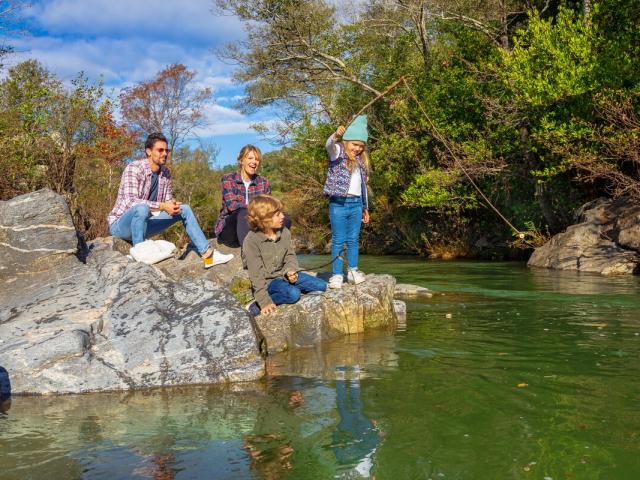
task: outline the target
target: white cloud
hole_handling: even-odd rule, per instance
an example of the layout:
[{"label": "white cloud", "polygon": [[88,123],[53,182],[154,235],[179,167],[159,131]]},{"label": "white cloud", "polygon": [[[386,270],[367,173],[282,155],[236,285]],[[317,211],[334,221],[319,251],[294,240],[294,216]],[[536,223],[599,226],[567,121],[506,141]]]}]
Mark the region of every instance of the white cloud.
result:
[{"label": "white cloud", "polygon": [[24,13],[38,25],[52,34],[94,36],[108,35],[114,37],[125,37],[140,36],[162,40],[188,41],[203,44],[211,44],[241,38],[243,34],[242,23],[236,17],[213,15],[213,0],[48,0],[33,6]]}]

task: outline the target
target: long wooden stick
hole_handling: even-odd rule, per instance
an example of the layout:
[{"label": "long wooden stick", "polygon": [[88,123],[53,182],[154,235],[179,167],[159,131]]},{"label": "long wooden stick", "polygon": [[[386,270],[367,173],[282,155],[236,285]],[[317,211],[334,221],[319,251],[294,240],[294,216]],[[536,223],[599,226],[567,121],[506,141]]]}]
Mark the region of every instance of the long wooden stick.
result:
[{"label": "long wooden stick", "polygon": [[399,79],[394,82],[381,93],[365,105],[355,114],[354,114],[346,125],[347,127],[361,114],[367,109],[379,100],[385,96],[395,88],[401,83],[405,81],[405,76],[401,76]]}]

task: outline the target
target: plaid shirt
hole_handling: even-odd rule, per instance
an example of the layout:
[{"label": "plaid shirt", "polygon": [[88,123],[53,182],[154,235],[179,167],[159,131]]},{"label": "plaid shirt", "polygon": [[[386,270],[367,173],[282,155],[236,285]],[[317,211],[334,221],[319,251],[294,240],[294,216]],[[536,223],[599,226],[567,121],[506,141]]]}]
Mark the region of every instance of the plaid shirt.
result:
[{"label": "plaid shirt", "polygon": [[147,159],[145,159],[134,161],[127,165],[122,175],[118,194],[115,205],[108,217],[108,221],[110,225],[123,215],[130,208],[140,203],[146,203],[153,209],[158,209],[161,202],[166,202],[173,198],[172,189],[172,181],[170,171],[162,165],[158,179],[158,186],[157,201],[148,201],[149,193],[150,195],[152,170]]},{"label": "plaid shirt", "polygon": [[[222,205],[215,227],[215,233],[217,237],[220,234],[225,226],[226,218],[237,209],[247,206],[246,197],[246,190],[240,173],[236,172],[232,172],[222,176],[221,181],[222,201]],[[256,196],[262,194],[271,194],[271,189],[269,181],[264,177],[257,175],[252,179],[248,189],[248,195],[249,201]]]}]

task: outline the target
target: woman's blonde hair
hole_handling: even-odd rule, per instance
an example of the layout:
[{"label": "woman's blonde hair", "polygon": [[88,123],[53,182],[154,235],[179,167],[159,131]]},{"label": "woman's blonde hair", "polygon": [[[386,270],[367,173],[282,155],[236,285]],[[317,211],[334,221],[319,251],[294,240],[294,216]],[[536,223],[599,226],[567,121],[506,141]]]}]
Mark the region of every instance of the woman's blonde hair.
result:
[{"label": "woman's blonde hair", "polygon": [[242,147],[238,155],[237,160],[238,164],[238,168],[240,171],[242,160],[246,157],[251,153],[254,153],[255,157],[260,164],[262,161],[262,155],[260,149],[253,145],[249,144]]},{"label": "woman's blonde hair", "polygon": [[[347,157],[346,162],[347,169],[350,171],[354,170],[357,164],[357,158],[351,154],[348,144],[352,143],[354,141],[346,140],[342,141],[346,157]],[[360,156],[361,159],[365,167],[367,174],[370,170],[370,166],[369,157],[368,153],[366,149],[366,144],[364,144],[364,148]],[[357,141],[360,143],[364,143],[365,142]]]},{"label": "woman's blonde hair", "polygon": [[258,195],[251,200],[247,207],[247,219],[249,226],[252,231],[258,231],[265,232],[270,226],[271,220],[275,214],[283,209],[282,201],[270,195]]}]

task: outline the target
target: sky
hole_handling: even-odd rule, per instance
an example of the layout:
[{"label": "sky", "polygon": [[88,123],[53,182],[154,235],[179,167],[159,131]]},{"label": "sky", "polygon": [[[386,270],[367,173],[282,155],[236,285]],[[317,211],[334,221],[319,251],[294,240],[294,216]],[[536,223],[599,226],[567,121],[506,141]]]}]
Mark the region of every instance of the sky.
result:
[{"label": "sky", "polygon": [[103,80],[107,93],[115,97],[121,89],[152,78],[167,65],[181,63],[197,73],[195,81],[197,85],[211,87],[216,102],[206,109],[207,125],[195,133],[207,143],[214,141],[220,149],[218,165],[234,163],[239,149],[248,142],[257,145],[265,152],[277,148],[264,140],[250,128],[252,123],[272,120],[270,112],[260,112],[247,116],[234,109],[234,104],[243,94],[243,87],[232,82],[233,66],[218,59],[214,52],[228,42],[240,40],[244,37],[243,26],[237,18],[215,13],[213,0],[33,0],[30,6],[23,7],[3,33],[4,42],[14,47],[15,52],[5,59],[7,68],[27,59],[35,58],[64,81],[70,81],[83,71],[91,81]]}]

